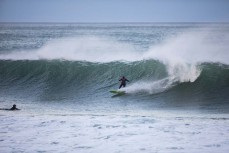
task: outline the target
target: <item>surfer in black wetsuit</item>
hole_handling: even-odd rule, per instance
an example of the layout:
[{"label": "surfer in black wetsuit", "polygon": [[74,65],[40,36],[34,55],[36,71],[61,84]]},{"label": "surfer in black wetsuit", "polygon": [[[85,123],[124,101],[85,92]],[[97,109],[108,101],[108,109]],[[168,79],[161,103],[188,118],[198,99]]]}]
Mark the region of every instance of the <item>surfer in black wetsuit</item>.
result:
[{"label": "surfer in black wetsuit", "polygon": [[9,110],[21,110],[17,108],[16,107],[15,103],[12,108]]},{"label": "surfer in black wetsuit", "polygon": [[10,111],[19,110],[21,110],[17,108],[15,104],[14,104],[12,108],[8,109],[9,108],[0,108],[0,110],[5,110]]},{"label": "surfer in black wetsuit", "polygon": [[121,83],[119,87],[119,90],[122,86],[125,87],[126,85],[126,81],[130,82],[128,81],[130,80],[127,80],[124,76],[118,81],[121,81]]}]

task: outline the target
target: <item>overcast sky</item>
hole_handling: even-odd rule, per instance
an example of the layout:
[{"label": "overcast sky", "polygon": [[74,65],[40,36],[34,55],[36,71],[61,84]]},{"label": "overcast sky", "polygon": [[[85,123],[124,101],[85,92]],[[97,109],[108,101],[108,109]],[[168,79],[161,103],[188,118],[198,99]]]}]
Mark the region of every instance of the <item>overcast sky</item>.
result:
[{"label": "overcast sky", "polygon": [[229,0],[0,0],[0,22],[229,22]]}]

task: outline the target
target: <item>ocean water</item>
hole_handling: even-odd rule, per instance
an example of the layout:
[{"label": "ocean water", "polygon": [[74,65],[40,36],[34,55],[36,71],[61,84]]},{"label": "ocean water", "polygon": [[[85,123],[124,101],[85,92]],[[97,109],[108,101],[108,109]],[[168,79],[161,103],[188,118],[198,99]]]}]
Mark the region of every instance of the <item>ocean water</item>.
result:
[{"label": "ocean water", "polygon": [[[21,111],[12,111],[0,110],[0,152],[159,152],[229,152],[229,146],[229,50],[229,24],[162,23],[133,23],[87,24],[21,23],[14,24],[10,23],[0,23],[0,109],[9,108],[15,103]],[[118,89],[120,82],[118,81],[123,75],[130,81],[125,88],[119,89],[127,94],[120,96],[114,95],[108,91]]]}]

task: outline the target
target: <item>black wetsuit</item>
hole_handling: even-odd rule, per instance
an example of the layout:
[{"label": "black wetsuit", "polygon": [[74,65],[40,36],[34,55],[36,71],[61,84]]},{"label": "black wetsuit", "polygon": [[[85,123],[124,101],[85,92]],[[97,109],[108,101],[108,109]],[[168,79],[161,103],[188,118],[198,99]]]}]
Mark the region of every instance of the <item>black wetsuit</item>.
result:
[{"label": "black wetsuit", "polygon": [[128,81],[130,80],[128,80],[124,77],[119,80],[120,82],[121,80],[121,83],[119,87],[119,90],[122,86],[125,87],[126,85],[126,81],[130,82]]}]

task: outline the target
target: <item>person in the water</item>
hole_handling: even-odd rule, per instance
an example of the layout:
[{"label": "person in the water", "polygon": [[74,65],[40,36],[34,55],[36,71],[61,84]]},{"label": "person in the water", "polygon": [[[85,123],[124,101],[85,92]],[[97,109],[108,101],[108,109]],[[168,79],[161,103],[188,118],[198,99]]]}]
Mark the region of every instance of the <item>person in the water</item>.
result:
[{"label": "person in the water", "polygon": [[9,110],[21,110],[17,108],[15,103],[12,108]]},{"label": "person in the water", "polygon": [[17,108],[15,103],[12,108],[8,109],[10,108],[0,108],[0,110],[5,110],[10,111],[19,110],[21,110]]},{"label": "person in the water", "polygon": [[128,82],[130,81],[123,76],[119,81],[121,81],[121,85],[120,83],[119,90],[121,87],[125,87],[126,85],[126,80]]}]

